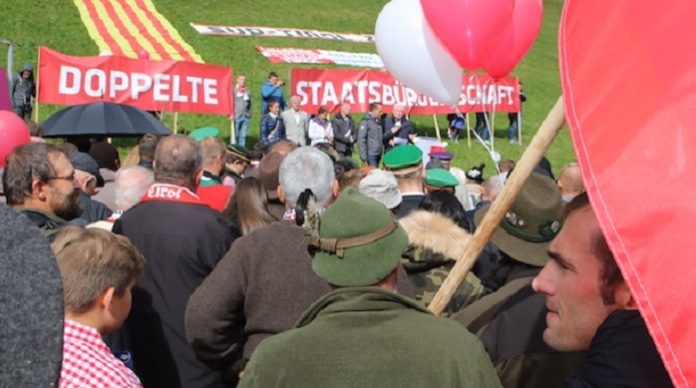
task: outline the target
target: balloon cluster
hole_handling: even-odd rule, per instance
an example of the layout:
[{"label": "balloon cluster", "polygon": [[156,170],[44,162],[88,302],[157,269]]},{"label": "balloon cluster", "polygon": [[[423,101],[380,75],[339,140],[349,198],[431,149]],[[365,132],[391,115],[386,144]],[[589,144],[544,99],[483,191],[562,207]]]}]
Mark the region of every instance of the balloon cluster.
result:
[{"label": "balloon cluster", "polygon": [[540,30],[543,13],[542,0],[391,0],[382,10],[377,20],[375,34],[377,50],[387,69],[405,85],[448,105],[455,105],[459,99],[464,69],[472,71],[482,68],[494,79],[505,77],[515,67],[532,45]]}]

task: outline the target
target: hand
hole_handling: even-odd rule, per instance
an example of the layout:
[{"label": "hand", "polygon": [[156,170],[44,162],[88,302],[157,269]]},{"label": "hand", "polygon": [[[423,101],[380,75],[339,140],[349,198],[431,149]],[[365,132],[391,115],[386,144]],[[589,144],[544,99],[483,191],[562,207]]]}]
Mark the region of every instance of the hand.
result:
[{"label": "hand", "polygon": [[279,79],[278,79],[276,83],[276,86],[280,87],[284,85],[284,81]]},{"label": "hand", "polygon": [[398,126],[394,126],[393,128],[392,126],[391,132],[395,134],[397,131],[398,133],[399,128]]},{"label": "hand", "polygon": [[394,141],[392,138],[390,141],[389,139],[388,145],[393,147],[394,145]]},{"label": "hand", "polygon": [[417,138],[417,134],[413,133],[408,135],[410,141],[412,142]]}]

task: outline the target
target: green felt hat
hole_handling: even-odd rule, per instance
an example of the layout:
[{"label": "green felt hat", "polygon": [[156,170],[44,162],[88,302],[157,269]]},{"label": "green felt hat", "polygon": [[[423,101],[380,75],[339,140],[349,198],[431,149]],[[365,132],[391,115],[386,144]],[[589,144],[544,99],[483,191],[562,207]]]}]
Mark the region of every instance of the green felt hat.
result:
[{"label": "green felt hat", "polygon": [[[525,183],[520,192],[491,238],[492,242],[501,250],[515,260],[530,265],[540,267],[544,266],[549,260],[547,253],[550,243],[559,231],[561,226],[560,217],[564,204],[560,191],[553,180],[537,173],[532,173]],[[474,218],[476,225],[480,224],[490,207],[483,207],[476,211]]]},{"label": "green felt hat", "polygon": [[251,162],[251,155],[250,151],[245,148],[245,147],[233,144],[231,144],[227,146],[227,152],[248,163]]},{"label": "green felt hat", "polygon": [[385,168],[394,172],[397,173],[401,170],[405,170],[406,169],[411,170],[415,167],[420,167],[422,163],[423,153],[416,145],[402,145],[401,146],[397,146],[385,153],[383,163]]},{"label": "green felt hat", "polygon": [[312,262],[313,270],[318,276],[331,284],[342,287],[368,286],[377,284],[399,265],[401,256],[408,246],[408,238],[405,232],[394,219],[390,211],[382,204],[375,200],[361,194],[355,188],[347,188],[341,194],[334,204],[329,207],[321,217],[318,238],[314,238],[312,243],[318,250]]},{"label": "green felt hat", "polygon": [[456,177],[446,169],[438,168],[434,168],[426,171],[426,176],[425,183],[430,186],[438,188],[451,187],[455,187],[460,184]]},{"label": "green felt hat", "polygon": [[198,142],[202,141],[205,137],[219,137],[220,133],[219,129],[212,127],[202,127],[204,128],[199,128],[191,132],[189,136],[193,138]]}]

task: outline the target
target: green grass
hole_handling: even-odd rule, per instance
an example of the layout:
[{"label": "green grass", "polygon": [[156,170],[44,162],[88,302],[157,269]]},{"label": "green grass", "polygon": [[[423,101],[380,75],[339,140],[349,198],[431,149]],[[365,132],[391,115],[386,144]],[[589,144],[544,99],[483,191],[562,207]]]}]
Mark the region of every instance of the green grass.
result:
[{"label": "green grass", "polygon": [[[291,68],[301,65],[272,64],[256,51],[255,46],[317,48],[361,52],[376,52],[374,45],[313,39],[265,38],[202,36],[190,27],[189,22],[226,25],[252,25],[316,29],[340,32],[373,33],[377,16],[386,1],[362,0],[325,1],[321,2],[306,0],[271,0],[263,2],[248,0],[216,0],[202,1],[154,0],[156,7],[175,27],[186,41],[194,47],[207,63],[222,64],[233,68],[235,74],[246,74],[256,107],[250,127],[252,144],[258,136],[259,108],[259,89],[269,70],[274,70],[287,80]],[[37,46],[44,45],[72,55],[98,55],[98,49],[88,35],[72,2],[68,0],[37,0],[33,1],[3,0],[4,18],[0,18],[0,37],[13,41],[16,45],[15,66],[18,70],[26,60],[36,65]],[[518,159],[557,98],[560,94],[560,86],[557,55],[557,36],[562,0],[546,0],[543,28],[534,46],[512,74],[521,77],[528,100],[524,105],[523,146],[508,144],[506,136],[507,119],[505,114],[497,114],[496,119],[495,149],[506,159]],[[491,161],[483,147],[474,143],[470,149],[464,141],[447,147],[455,153],[454,165],[465,168],[483,161],[490,165]],[[188,114],[179,114],[179,130],[189,130],[204,126],[216,126],[228,135],[230,123],[225,117]],[[565,163],[575,159],[568,133],[564,130],[546,154],[557,171]],[[431,115],[412,118],[420,134],[434,136],[434,127]],[[40,105],[40,122],[62,107]],[[438,122],[444,137],[446,125],[445,116],[438,116]],[[171,127],[173,115],[165,115],[165,124]],[[4,51],[0,58],[5,63]],[[331,68],[336,66],[326,65],[320,67]],[[492,174],[490,167],[485,173]]]}]

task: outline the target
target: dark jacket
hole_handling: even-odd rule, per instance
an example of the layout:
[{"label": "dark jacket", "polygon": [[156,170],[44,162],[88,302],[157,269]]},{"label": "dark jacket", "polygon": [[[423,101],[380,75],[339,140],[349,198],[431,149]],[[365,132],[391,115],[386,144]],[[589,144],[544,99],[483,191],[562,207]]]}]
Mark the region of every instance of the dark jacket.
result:
[{"label": "dark jacket", "polygon": [[651,337],[642,318],[637,310],[617,310],[610,314],[598,329],[591,343],[590,348],[578,374],[567,381],[566,387],[577,388],[605,387],[660,388],[673,386]]},{"label": "dark jacket", "polygon": [[339,112],[332,121],[334,137],[334,146],[337,152],[344,156],[352,156],[353,145],[358,134],[355,125],[354,121],[351,115],[344,116]]},{"label": "dark jacket", "polygon": [[113,214],[112,210],[102,203],[93,199],[80,190],[80,199],[83,210],[82,214],[77,219],[72,221],[74,223],[83,226],[83,227],[91,223],[107,219]]},{"label": "dark jacket", "polygon": [[403,195],[401,204],[398,207],[395,212],[396,218],[399,219],[406,216],[418,208],[420,204],[425,196],[425,194],[418,194],[414,195],[408,194],[410,195]]},{"label": "dark jacket", "polygon": [[268,145],[273,144],[277,142],[286,138],[285,127],[283,121],[279,115],[274,119],[270,114],[266,113],[263,117],[261,121],[260,128],[260,140],[262,144]]},{"label": "dark jacket", "polygon": [[193,292],[213,269],[229,248],[234,237],[239,234],[233,232],[229,223],[223,219],[221,214],[203,205],[163,201],[142,202],[124,213],[114,226],[114,233],[125,235],[146,258],[145,272],[138,278],[134,289],[132,310],[126,324],[133,346],[133,359],[136,372],[146,387],[226,387],[220,374],[211,370],[198,360],[185,339],[184,314],[187,301]]},{"label": "dark jacket", "polygon": [[379,118],[375,119],[370,113],[367,113],[360,122],[360,126],[358,132],[358,142],[360,153],[360,157],[363,161],[367,161],[369,156],[381,155],[383,151],[383,138],[382,127],[379,122]]},{"label": "dark jacket", "polygon": [[[24,66],[14,78],[12,82],[12,99],[13,107],[20,106],[27,106],[31,104],[31,97],[35,97],[36,93],[32,64],[26,63]],[[27,70],[31,72],[30,78],[22,78],[22,73]]]},{"label": "dark jacket", "polygon": [[455,314],[453,318],[464,325],[482,341],[496,369],[504,387],[560,387],[568,377],[576,374],[585,355],[581,352],[562,353],[552,350],[543,340],[543,333],[546,327],[545,318],[547,312],[544,295],[535,293],[531,287],[531,281],[541,268],[516,266],[511,271],[504,285],[495,292],[486,296]]},{"label": "dark jacket", "polygon": [[[260,342],[268,337],[292,328],[305,310],[322,295],[330,291],[329,285],[314,273],[311,266],[312,257],[308,253],[308,241],[305,230],[287,221],[281,221],[255,231],[236,241],[228,253],[190,298],[186,313],[186,331],[189,342],[200,359],[218,367],[232,366],[237,370],[241,370]],[[411,286],[402,274],[396,285],[404,285],[400,292],[412,296]]]},{"label": "dark jacket", "polygon": [[240,387],[454,387],[493,388],[501,386],[491,365],[478,340],[463,328],[444,318],[434,316],[419,303],[403,296],[374,287],[339,288],[324,296],[313,304],[293,329],[268,339],[260,345],[246,369]]},{"label": "dark jacket", "polygon": [[[409,139],[409,135],[416,133],[410,121],[406,117],[396,120],[393,115],[386,118],[384,122],[384,130],[383,139],[385,143],[396,137],[408,141]],[[395,126],[396,122],[400,122],[401,126],[396,133],[392,133],[392,128]]]}]

